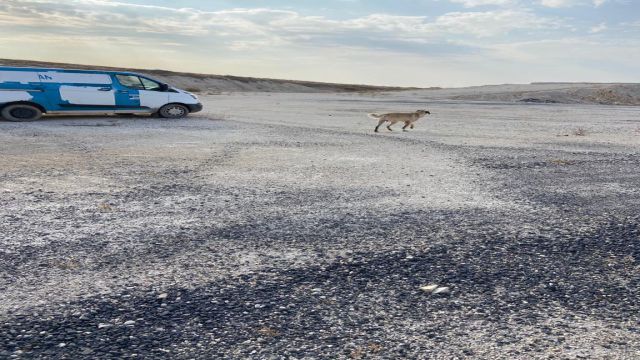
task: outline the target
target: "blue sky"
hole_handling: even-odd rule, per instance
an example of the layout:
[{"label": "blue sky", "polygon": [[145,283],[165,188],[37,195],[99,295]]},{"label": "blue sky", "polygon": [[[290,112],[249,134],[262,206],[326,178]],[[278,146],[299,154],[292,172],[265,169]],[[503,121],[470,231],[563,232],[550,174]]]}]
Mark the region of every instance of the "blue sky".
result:
[{"label": "blue sky", "polygon": [[640,82],[640,0],[325,0],[321,1],[301,0],[174,1],[164,0],[1,0],[0,5],[0,57],[58,61],[129,67],[163,68],[172,70],[323,81],[416,86],[455,86],[542,81]]}]

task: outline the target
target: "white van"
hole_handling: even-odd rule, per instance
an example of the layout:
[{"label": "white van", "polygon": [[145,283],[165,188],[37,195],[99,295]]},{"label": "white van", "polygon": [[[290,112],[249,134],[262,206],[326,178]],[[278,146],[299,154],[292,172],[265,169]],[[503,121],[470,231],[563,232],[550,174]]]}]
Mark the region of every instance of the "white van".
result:
[{"label": "white van", "polygon": [[125,72],[55,69],[45,68],[0,67],[0,117],[10,121],[31,121],[39,119],[44,114],[71,114],[94,115],[117,114],[151,114],[166,118],[182,118],[191,113],[201,111],[203,107],[196,95],[173,87],[140,74]]}]

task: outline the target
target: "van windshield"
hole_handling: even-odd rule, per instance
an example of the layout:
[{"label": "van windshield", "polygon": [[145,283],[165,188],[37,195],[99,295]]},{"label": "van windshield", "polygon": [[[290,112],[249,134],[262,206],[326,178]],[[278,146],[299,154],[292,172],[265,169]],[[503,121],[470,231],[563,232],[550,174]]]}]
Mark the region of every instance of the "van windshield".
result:
[{"label": "van windshield", "polygon": [[146,78],[133,75],[116,74],[116,77],[121,85],[129,88],[141,90],[159,91],[162,88],[160,83]]},{"label": "van windshield", "polygon": [[161,85],[158,82],[145,78],[140,77],[141,81],[145,89],[148,90],[157,91],[161,89]]}]

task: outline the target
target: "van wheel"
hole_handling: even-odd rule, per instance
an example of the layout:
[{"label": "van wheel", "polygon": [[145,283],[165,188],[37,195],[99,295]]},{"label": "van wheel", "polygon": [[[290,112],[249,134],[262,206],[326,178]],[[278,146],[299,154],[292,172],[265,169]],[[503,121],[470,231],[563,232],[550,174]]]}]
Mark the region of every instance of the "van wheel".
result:
[{"label": "van wheel", "polygon": [[181,118],[186,117],[189,113],[188,108],[182,105],[178,104],[167,104],[159,109],[158,113],[160,117],[167,118]]},{"label": "van wheel", "polygon": [[25,104],[15,104],[4,107],[0,113],[4,119],[15,122],[32,121],[38,120],[42,115],[42,111],[39,109],[37,107]]}]

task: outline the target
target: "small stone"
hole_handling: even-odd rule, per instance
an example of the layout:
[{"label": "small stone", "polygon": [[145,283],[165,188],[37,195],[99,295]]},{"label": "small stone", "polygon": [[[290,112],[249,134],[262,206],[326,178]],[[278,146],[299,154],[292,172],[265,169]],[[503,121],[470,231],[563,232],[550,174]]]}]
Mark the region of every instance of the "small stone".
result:
[{"label": "small stone", "polygon": [[62,347],[61,348],[66,346],[68,344],[64,343],[60,343],[59,342],[58,347]]},{"label": "small stone", "polygon": [[123,325],[128,326],[132,326],[136,323],[135,322],[134,320],[129,320],[123,323],[125,324]]},{"label": "small stone", "polygon": [[438,288],[438,285],[432,284],[433,285],[428,285],[420,287],[420,291],[421,290],[425,292],[431,293]]},{"label": "small stone", "polygon": [[111,324],[103,323],[99,323],[98,326],[99,329],[104,328],[110,327],[112,326]]},{"label": "small stone", "polygon": [[448,287],[439,287],[433,291],[432,294],[436,295],[437,294],[449,294],[450,292],[450,288]]},{"label": "small stone", "polygon": [[163,293],[157,296],[159,297],[156,298],[161,299],[165,299],[169,296],[168,295],[167,293]]}]

